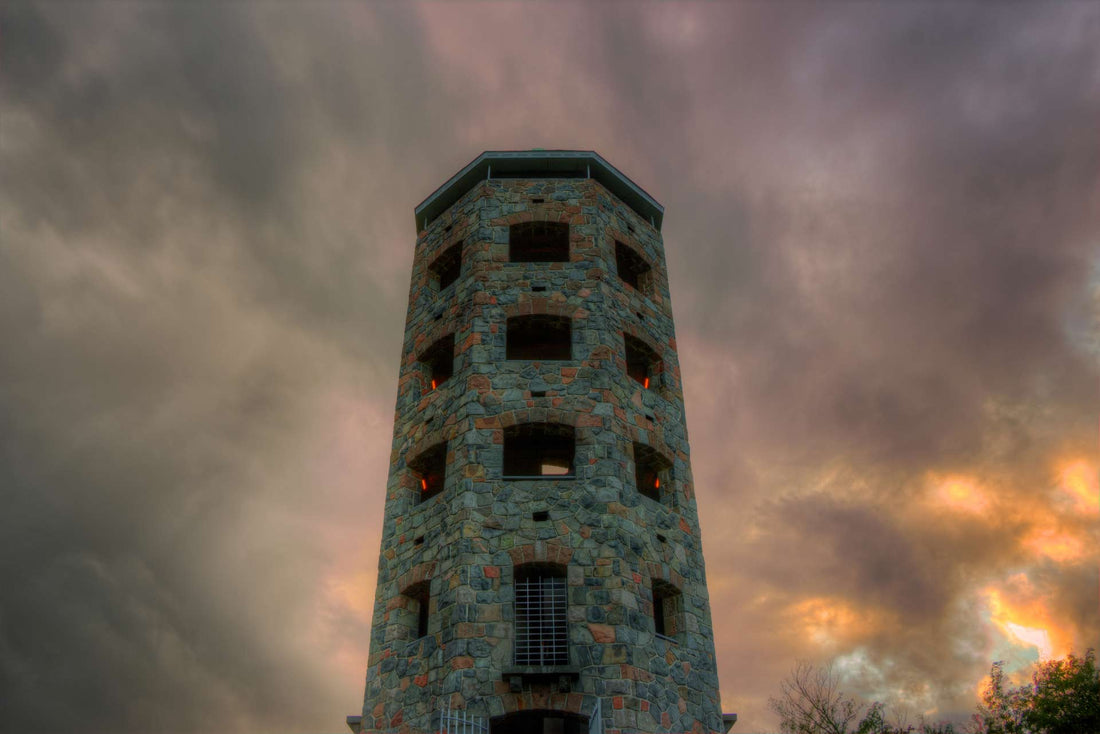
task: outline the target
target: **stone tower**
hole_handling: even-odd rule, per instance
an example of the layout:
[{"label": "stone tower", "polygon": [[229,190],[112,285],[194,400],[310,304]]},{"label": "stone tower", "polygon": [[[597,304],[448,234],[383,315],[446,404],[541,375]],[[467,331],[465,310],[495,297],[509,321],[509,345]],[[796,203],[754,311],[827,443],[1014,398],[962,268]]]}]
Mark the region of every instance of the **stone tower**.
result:
[{"label": "stone tower", "polygon": [[485,152],[447,181],[414,211],[418,228],[401,365],[363,715],[348,720],[364,732],[473,732],[545,734],[726,731],[733,715],[721,715],[711,621],[661,230],[663,207],[594,151]]}]

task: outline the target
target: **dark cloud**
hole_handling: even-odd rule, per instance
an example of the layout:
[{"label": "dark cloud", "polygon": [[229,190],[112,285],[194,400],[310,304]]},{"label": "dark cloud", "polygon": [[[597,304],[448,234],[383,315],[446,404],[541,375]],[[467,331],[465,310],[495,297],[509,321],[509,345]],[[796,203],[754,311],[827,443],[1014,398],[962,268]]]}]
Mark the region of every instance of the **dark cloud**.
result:
[{"label": "dark cloud", "polygon": [[[764,703],[795,659],[840,660],[856,690],[942,711],[965,711],[1000,633],[983,594],[998,589],[1021,624],[1047,622],[1061,640],[1083,644],[1097,635],[1094,522],[1061,489],[1063,463],[1089,457],[1095,438],[1095,309],[1100,153],[1100,15],[1094,5],[882,4],[556,4],[553,14],[507,4],[150,4],[5,4],[1,10],[4,114],[0,121],[0,341],[0,585],[0,680],[5,731],[334,730],[358,707],[411,245],[413,206],[484,148],[595,148],[667,206],[666,237],[708,560],[726,708],[740,711],[745,731],[774,728]],[[936,492],[950,476],[977,487],[960,510]]]}]

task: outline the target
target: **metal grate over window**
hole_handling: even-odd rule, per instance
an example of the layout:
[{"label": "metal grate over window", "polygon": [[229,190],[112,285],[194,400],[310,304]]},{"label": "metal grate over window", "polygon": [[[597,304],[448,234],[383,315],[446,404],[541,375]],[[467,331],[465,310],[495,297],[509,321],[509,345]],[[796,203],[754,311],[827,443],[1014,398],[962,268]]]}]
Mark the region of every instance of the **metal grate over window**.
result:
[{"label": "metal grate over window", "polygon": [[569,660],[568,648],[566,578],[551,576],[546,573],[516,579],[515,610],[516,626],[515,665],[538,666],[568,665]]}]

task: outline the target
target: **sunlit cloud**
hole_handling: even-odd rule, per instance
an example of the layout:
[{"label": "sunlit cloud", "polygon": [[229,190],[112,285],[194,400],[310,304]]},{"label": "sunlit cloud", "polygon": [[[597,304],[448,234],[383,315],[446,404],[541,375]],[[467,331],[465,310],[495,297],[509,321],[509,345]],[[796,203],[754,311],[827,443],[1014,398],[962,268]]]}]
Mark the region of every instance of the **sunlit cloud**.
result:
[{"label": "sunlit cloud", "polygon": [[956,511],[972,513],[982,513],[988,509],[990,502],[986,493],[974,478],[957,475],[942,477],[932,474],[929,480],[931,500],[943,507]]},{"label": "sunlit cloud", "polygon": [[1100,490],[1098,486],[1096,466],[1084,459],[1070,461],[1061,466],[1058,472],[1058,487],[1062,492],[1064,497],[1070,500],[1077,511],[1093,515],[1100,514]]},{"label": "sunlit cloud", "polygon": [[[1015,574],[1003,588],[988,587],[984,593],[990,620],[1005,637],[1016,646],[1035,649],[1041,659],[1049,659],[1055,656],[1055,646],[1052,640],[1052,632],[1057,633],[1044,600],[1039,597],[1036,590],[1024,574]],[[1059,649],[1058,654],[1063,654],[1069,650]]]}]

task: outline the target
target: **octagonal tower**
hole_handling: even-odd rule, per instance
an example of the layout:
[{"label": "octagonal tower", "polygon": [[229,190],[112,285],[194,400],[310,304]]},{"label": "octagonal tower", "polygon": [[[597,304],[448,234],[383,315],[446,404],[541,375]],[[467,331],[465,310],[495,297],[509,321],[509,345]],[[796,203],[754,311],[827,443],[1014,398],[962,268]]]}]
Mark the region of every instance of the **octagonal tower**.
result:
[{"label": "octagonal tower", "polygon": [[364,704],[360,727],[365,732],[483,731],[492,734],[602,732],[720,732],[726,729],[720,709],[713,638],[662,238],[662,206],[593,151],[484,152],[414,210],[418,229],[401,366]]}]

